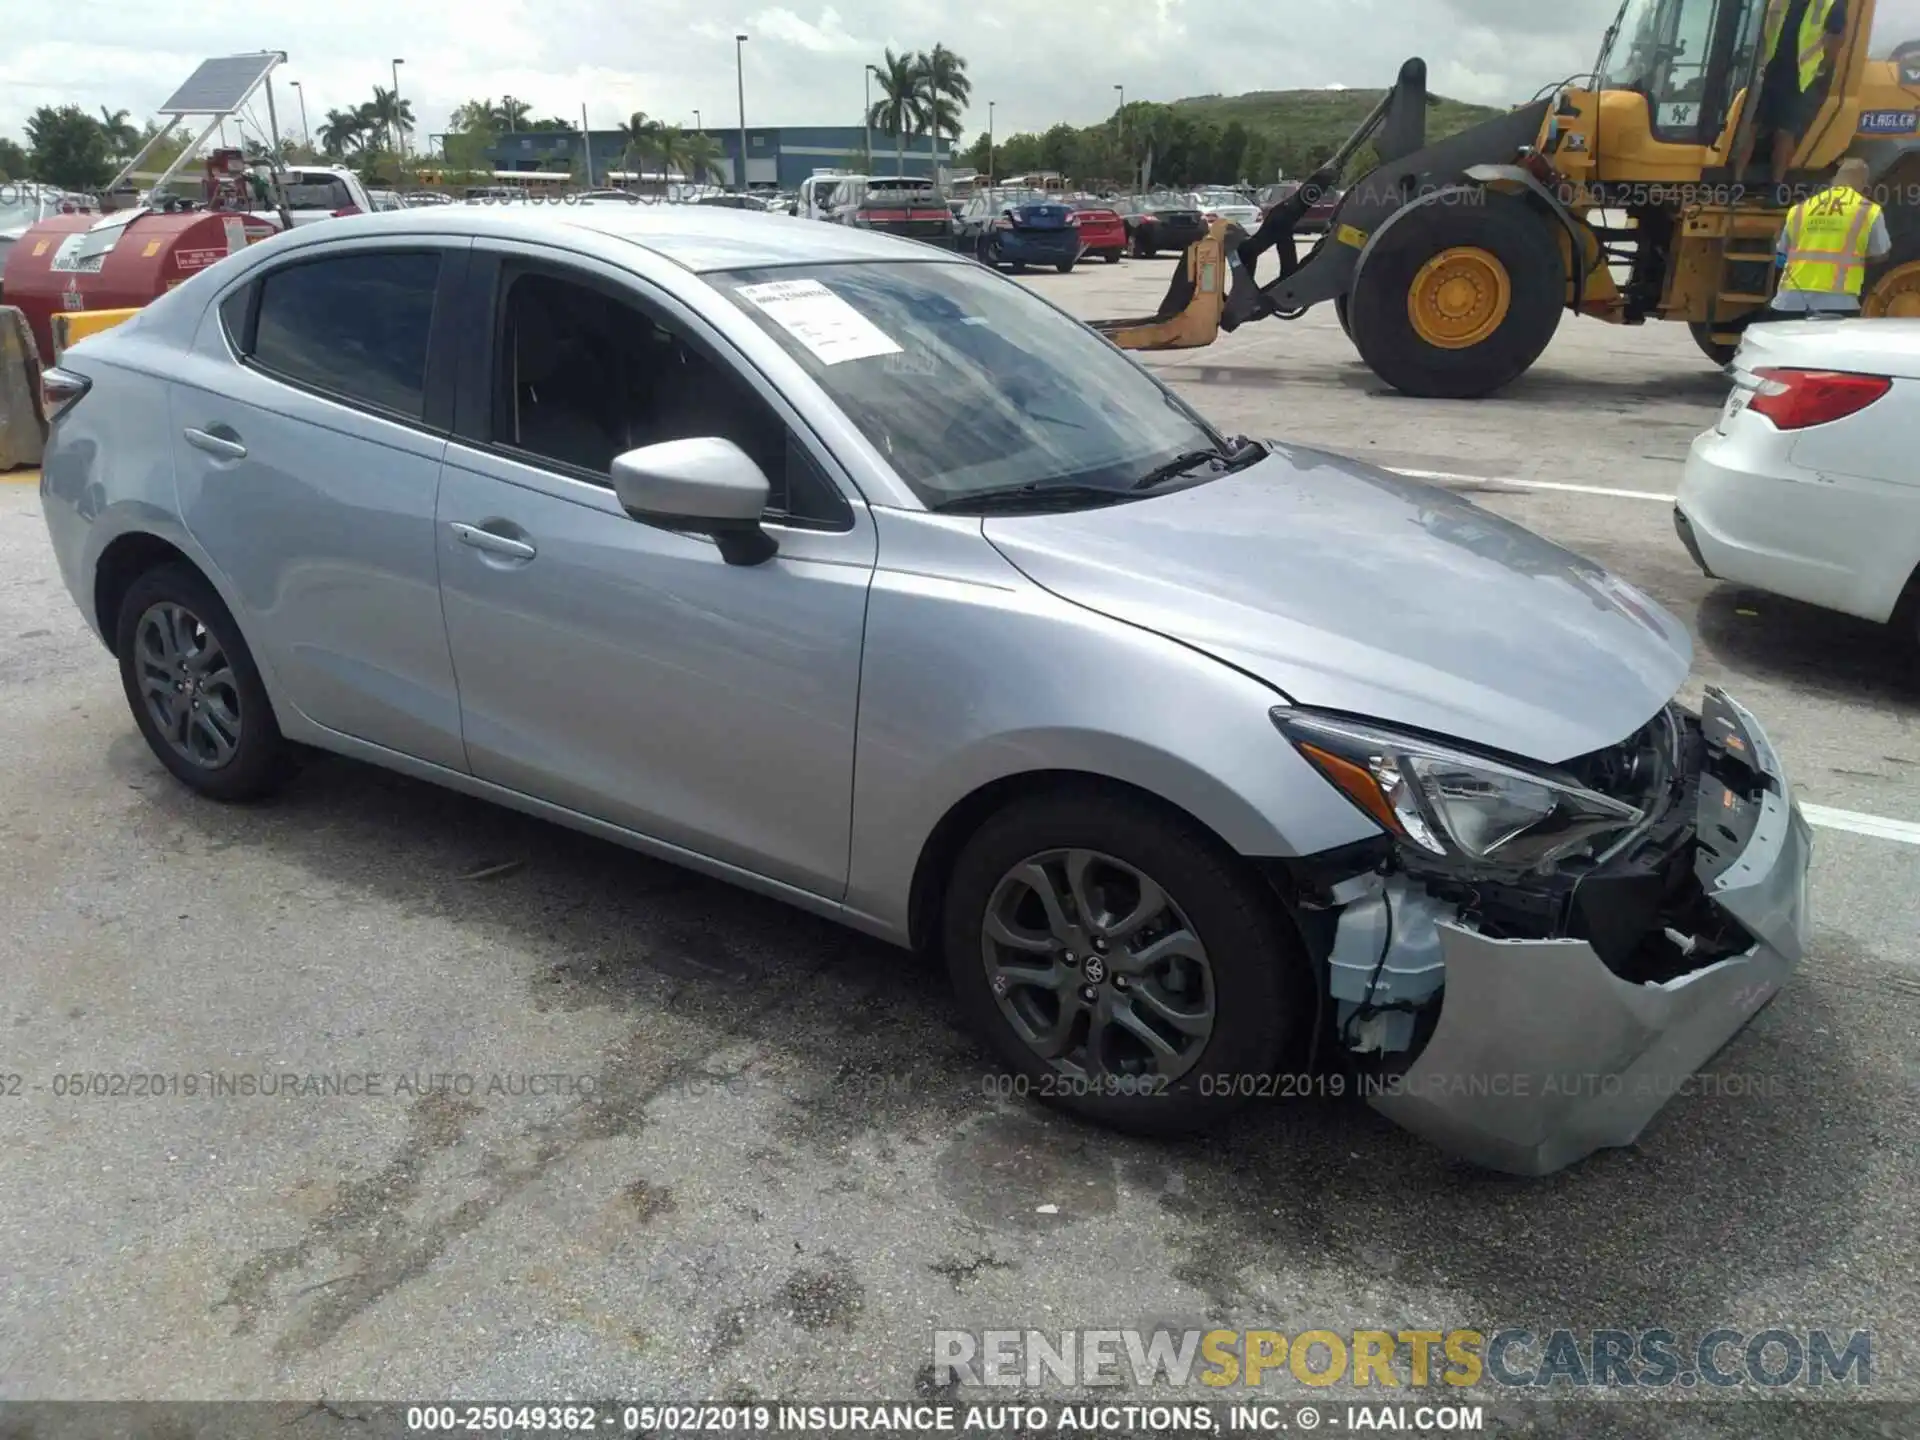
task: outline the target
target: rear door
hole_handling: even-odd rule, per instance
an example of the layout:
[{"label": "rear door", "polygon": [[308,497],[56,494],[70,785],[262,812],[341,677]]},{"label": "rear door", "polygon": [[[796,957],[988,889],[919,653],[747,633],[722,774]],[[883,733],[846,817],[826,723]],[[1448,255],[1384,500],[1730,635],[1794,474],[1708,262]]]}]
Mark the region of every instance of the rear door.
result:
[{"label": "rear door", "polygon": [[358,241],[302,254],[227,292],[203,325],[192,355],[170,387],[174,466],[184,521],[261,628],[247,637],[278,675],[276,698],[327,731],[440,765],[464,769],[457,698],[439,598],[433,519],[440,465],[452,419],[451,298],[463,277],[471,242],[451,241]]}]

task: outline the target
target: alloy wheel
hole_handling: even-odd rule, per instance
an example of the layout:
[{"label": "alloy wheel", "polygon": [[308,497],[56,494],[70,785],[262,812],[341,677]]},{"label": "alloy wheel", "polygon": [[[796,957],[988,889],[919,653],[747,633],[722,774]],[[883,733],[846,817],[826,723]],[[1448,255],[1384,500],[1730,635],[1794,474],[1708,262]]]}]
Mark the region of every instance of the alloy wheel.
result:
[{"label": "alloy wheel", "polygon": [[156,731],[174,752],[199,768],[216,771],[230,763],[237,752],[243,728],[238,680],[219,638],[186,607],[171,601],[155,603],[141,614],[135,630],[135,670],[139,692]]},{"label": "alloy wheel", "polygon": [[1147,874],[1117,858],[1087,848],[1043,851],[1010,868],[993,888],[981,929],[982,957],[991,991],[1002,1015],[1024,1043],[1058,1072],[1074,1078],[1172,1082],[1194,1067],[1214,1032],[1216,997],[1212,968],[1200,937],[1173,899]]}]

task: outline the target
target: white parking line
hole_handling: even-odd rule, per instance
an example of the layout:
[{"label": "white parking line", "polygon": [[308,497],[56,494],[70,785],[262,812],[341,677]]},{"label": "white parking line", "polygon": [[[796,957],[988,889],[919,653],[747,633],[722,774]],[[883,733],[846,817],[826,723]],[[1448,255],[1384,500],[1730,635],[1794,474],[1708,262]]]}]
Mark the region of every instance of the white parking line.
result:
[{"label": "white parking line", "polygon": [[1677,497],[1673,494],[1633,489],[1585,485],[1495,476],[1472,475],[1395,467],[1389,467],[1396,473],[1412,478],[1434,481],[1506,486],[1536,490],[1594,495],[1604,497],[1634,499],[1674,504]]},{"label": "white parking line", "polygon": [[1920,845],[1920,823],[1898,820],[1803,802],[1800,808],[1807,821],[1814,825],[1907,844]]}]

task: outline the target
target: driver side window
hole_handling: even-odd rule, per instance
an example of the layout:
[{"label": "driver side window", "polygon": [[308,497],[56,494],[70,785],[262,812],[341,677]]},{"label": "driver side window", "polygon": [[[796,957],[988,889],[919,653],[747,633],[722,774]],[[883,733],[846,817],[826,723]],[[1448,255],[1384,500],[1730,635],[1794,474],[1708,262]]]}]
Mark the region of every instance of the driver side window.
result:
[{"label": "driver side window", "polygon": [[745,380],[701,343],[603,286],[542,269],[509,267],[504,273],[496,323],[490,433],[492,444],[607,485],[613,459],[627,450],[671,440],[715,436],[731,440],[756,461],[769,480],[768,523],[837,529],[849,527],[853,515],[845,498],[779,416]]}]

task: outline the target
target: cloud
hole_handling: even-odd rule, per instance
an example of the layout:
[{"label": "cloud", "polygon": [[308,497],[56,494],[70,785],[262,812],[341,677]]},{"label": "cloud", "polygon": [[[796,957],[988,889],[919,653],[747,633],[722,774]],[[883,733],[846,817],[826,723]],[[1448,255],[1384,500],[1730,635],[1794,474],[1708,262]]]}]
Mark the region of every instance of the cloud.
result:
[{"label": "cloud", "polygon": [[736,112],[735,32],[751,36],[740,57],[749,124],[858,124],[863,101],[863,65],[886,49],[913,51],[943,43],[967,59],[975,89],[968,133],[985,125],[987,100],[996,101],[999,131],[1042,129],[1060,119],[1086,125],[1111,114],[1119,84],[1130,101],[1271,89],[1384,86],[1410,54],[1426,58],[1435,90],[1466,99],[1509,104],[1590,63],[1618,0],[1352,0],[1110,0],[1098,5],[1042,0],[987,0],[961,7],[944,0],[838,0],[828,8],[744,5],[732,13],[708,0],[652,0],[644,7],[607,0],[408,0],[403,13],[389,0],[331,0],[323,7],[259,4],[257,0],[197,0],[191,7],[154,7],[146,0],[72,0],[71,7],[7,0],[6,45],[0,51],[0,133],[15,136],[34,105],[67,102],[127,109],[142,120],[204,57],[267,43],[289,52],[276,82],[282,128],[299,104],[285,82],[301,80],[310,124],[390,83],[389,57],[405,56],[399,82],[426,131],[443,129],[453,108],[469,98],[514,95],[540,115],[577,116],[583,104],[602,127],[635,110],[680,123],[730,121]]}]

